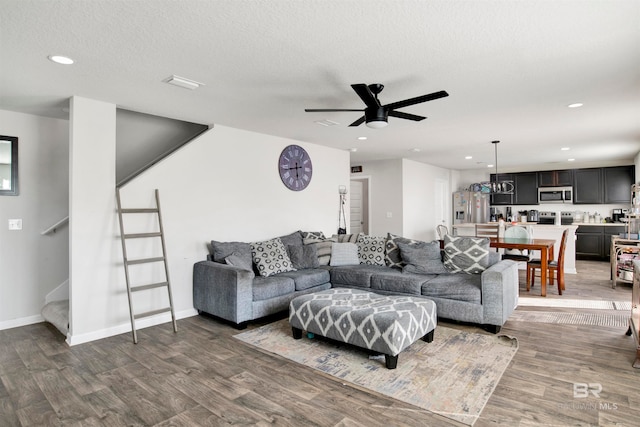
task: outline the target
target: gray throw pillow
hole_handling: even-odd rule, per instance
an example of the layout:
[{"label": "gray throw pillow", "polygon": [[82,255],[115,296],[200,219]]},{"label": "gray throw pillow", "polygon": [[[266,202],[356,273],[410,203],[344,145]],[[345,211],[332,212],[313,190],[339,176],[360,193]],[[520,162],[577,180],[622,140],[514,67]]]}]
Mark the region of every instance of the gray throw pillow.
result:
[{"label": "gray throw pillow", "polygon": [[417,243],[425,243],[420,241],[406,238],[389,233],[388,232],[387,239],[385,245],[385,264],[390,267],[398,269],[402,269],[404,265],[398,245],[398,243],[412,244]]},{"label": "gray throw pillow", "polygon": [[489,267],[489,246],[490,242],[488,238],[456,237],[445,235],[444,238],[444,264],[450,272],[463,272],[469,274],[478,274],[485,270]]},{"label": "gray throw pillow", "polygon": [[281,236],[279,237],[284,245],[286,247],[290,245],[302,245],[303,243],[302,234],[300,231],[296,231],[286,236]]},{"label": "gray throw pillow", "polygon": [[237,253],[233,253],[225,258],[226,264],[245,270],[249,271],[253,271],[252,269],[252,265],[251,261],[247,262],[246,258]]},{"label": "gray throw pillow", "polygon": [[294,268],[297,270],[317,268],[320,264],[318,258],[317,249],[315,245],[287,245],[287,251]]},{"label": "gray throw pillow", "polygon": [[429,243],[424,242],[413,244],[398,242],[398,246],[400,250],[403,262],[406,264],[403,268],[403,273],[430,274],[441,274],[449,272],[442,261],[440,247],[440,243],[437,241]]},{"label": "gray throw pillow", "polygon": [[213,240],[211,242],[213,261],[220,263],[226,263],[226,258],[231,255],[234,254],[242,258],[244,263],[251,266],[252,262],[252,255],[250,243],[240,242],[220,242]]},{"label": "gray throw pillow", "polygon": [[350,243],[333,243],[331,250],[330,266],[357,265],[361,264],[358,255],[358,246],[354,243]]}]

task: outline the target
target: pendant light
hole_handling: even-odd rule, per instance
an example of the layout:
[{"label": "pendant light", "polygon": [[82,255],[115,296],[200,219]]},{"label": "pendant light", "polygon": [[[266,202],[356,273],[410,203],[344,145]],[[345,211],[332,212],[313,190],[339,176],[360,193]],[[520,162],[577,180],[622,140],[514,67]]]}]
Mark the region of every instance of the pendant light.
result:
[{"label": "pendant light", "polygon": [[498,160],[497,147],[500,141],[496,141],[490,142],[494,144],[495,160],[495,180],[493,181],[490,180],[489,184],[490,194],[514,194],[514,184],[512,180],[498,180]]}]

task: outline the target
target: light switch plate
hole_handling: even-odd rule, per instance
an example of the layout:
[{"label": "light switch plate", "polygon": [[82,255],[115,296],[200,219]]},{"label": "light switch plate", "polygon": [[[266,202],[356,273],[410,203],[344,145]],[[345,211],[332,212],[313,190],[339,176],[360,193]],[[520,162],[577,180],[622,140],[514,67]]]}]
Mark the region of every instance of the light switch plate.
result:
[{"label": "light switch plate", "polygon": [[22,230],[22,219],[9,219],[8,222],[8,229],[11,230]]}]

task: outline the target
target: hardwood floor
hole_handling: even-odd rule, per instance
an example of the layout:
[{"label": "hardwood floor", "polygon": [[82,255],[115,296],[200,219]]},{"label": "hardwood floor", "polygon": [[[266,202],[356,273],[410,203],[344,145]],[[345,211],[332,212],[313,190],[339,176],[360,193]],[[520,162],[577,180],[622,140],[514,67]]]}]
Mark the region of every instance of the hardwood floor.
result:
[{"label": "hardwood floor", "polygon": [[[41,426],[45,425],[108,426],[135,425],[183,426],[204,425],[367,426],[448,426],[460,424],[400,402],[355,388],[305,367],[254,349],[232,338],[239,331],[209,317],[198,316],[178,321],[179,332],[174,334],[169,323],[138,331],[139,344],[133,345],[129,333],[69,348],[59,332],[46,323],[0,331],[0,426]],[[626,328],[507,321],[501,333],[519,338],[519,348],[475,426],[500,425],[516,426],[551,425],[602,425],[633,426],[640,420],[640,370],[631,367],[636,352],[631,338],[625,335]],[[567,285],[561,297],[554,288],[548,289],[547,299],[582,299],[631,301],[631,288],[627,284],[611,289],[607,263],[577,261],[578,275],[566,275]],[[607,310],[520,306],[518,310],[602,312]],[[534,298],[540,293],[539,284],[527,295],[522,270],[520,296]],[[486,333],[475,326],[441,322],[451,327]],[[592,395],[601,388],[598,398]]]}]

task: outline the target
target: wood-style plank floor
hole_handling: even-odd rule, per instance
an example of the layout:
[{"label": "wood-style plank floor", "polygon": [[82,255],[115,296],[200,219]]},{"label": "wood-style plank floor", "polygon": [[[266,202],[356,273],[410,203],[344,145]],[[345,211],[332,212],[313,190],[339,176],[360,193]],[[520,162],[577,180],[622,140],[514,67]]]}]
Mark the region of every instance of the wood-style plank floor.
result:
[{"label": "wood-style plank floor", "polygon": [[[460,424],[400,402],[355,388],[305,367],[254,349],[232,338],[239,331],[212,318],[198,316],[178,321],[179,332],[175,335],[168,323],[139,331],[139,344],[133,345],[129,333],[69,348],[60,333],[46,323],[0,331],[0,426],[46,426],[50,425],[95,426],[153,425],[166,426],[222,425],[349,426],[447,426]],[[636,352],[631,338],[625,335],[626,328],[550,324],[508,321],[501,332],[519,339],[519,349],[475,425],[536,426],[597,425],[636,426],[640,423],[640,370],[631,367]],[[608,263],[577,261],[578,275],[567,275],[566,291],[559,297],[556,289],[548,289],[548,299],[587,299],[631,301],[631,286],[619,285],[615,290],[610,287]],[[518,310],[604,311],[593,310],[521,306]],[[484,333],[479,327],[441,321],[448,326]],[[539,285],[527,295],[521,271],[521,296],[539,296]]]}]

